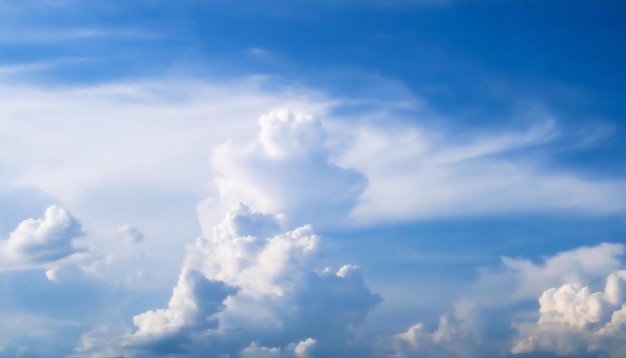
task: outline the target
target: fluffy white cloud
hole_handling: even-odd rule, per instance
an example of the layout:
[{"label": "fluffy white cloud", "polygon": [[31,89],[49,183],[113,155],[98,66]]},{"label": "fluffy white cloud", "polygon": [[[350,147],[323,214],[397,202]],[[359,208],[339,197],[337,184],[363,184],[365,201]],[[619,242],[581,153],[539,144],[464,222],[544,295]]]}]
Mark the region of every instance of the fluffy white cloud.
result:
[{"label": "fluffy white cloud", "polygon": [[540,317],[536,323],[524,323],[517,326],[519,337],[512,349],[512,353],[521,353],[542,351],[553,352],[560,355],[577,356],[601,355],[611,357],[623,357],[626,353],[626,301],[624,297],[626,282],[626,271],[622,270],[610,274],[607,279],[606,288],[602,291],[592,292],[588,286],[583,286],[579,283],[568,283],[556,288],[551,288],[545,291],[539,299],[540,309]]},{"label": "fluffy white cloud", "polygon": [[[460,357],[489,356],[504,356],[512,354],[549,354],[587,356],[596,354],[620,357],[624,355],[626,347],[623,343],[626,332],[626,304],[626,271],[620,269],[624,266],[621,260],[625,250],[624,245],[604,243],[593,247],[582,247],[559,253],[538,263],[522,259],[502,258],[502,267],[481,271],[481,278],[468,290],[464,290],[455,303],[453,313],[441,316],[437,329],[428,329],[424,323],[418,323],[392,338],[390,352],[395,357],[437,356]],[[540,317],[536,323],[522,323],[534,313],[528,306],[528,300],[539,297]],[[608,275],[604,291],[592,292],[589,286],[582,286],[583,281],[594,285]]]},{"label": "fluffy white cloud", "polygon": [[[305,357],[313,350],[326,354],[345,352],[354,328],[364,323],[368,312],[382,299],[368,291],[356,265],[346,265],[335,271],[320,267],[317,259],[320,248],[320,240],[307,225],[281,233],[279,218],[274,215],[255,212],[242,204],[228,212],[221,224],[216,225],[210,237],[200,237],[190,246],[181,274],[167,308],[144,312],[134,317],[135,331],[116,340],[119,350],[131,355],[178,354],[195,354],[208,351],[216,354],[260,354],[284,357]],[[86,347],[78,347],[77,352],[89,351]],[[97,338],[90,336],[89,342],[96,342]]]},{"label": "fluffy white cloud", "polygon": [[[107,229],[129,219],[153,239],[142,244],[160,255],[151,262],[157,278],[170,274],[174,282],[184,250],[174,251],[196,232],[191,218],[183,220],[179,209],[205,195],[207,178],[215,179],[213,197],[198,206],[203,236],[190,246],[176,289],[166,309],[148,311],[135,317],[136,331],[122,336],[119,347],[123,352],[157,352],[167,346],[187,352],[206,348],[209,343],[217,352],[235,355],[250,346],[284,354],[289,345],[310,338],[316,340],[316,351],[330,356],[345,353],[355,327],[364,321],[369,311],[381,299],[367,290],[357,266],[347,265],[324,271],[319,240],[310,226],[349,225],[355,218],[361,225],[379,221],[515,211],[574,210],[589,214],[622,212],[624,182],[617,180],[591,180],[574,173],[557,173],[532,160],[509,154],[549,143],[559,134],[555,122],[549,119],[526,131],[516,131],[464,136],[455,135],[454,130],[434,132],[418,121],[402,122],[390,120],[388,129],[373,121],[363,120],[346,123],[340,114],[325,116],[339,101],[332,103],[309,89],[299,93],[291,88],[268,92],[259,78],[236,83],[160,82],[122,83],[51,91],[44,87],[0,86],[0,106],[7,115],[0,118],[0,164],[15,173],[9,184],[34,185],[81,209],[80,216],[91,207],[90,220]],[[609,245],[601,247],[538,264],[518,259],[504,259],[504,272],[484,274],[469,298],[485,297],[485,305],[502,305],[503,282],[516,282],[511,301],[524,300],[575,277],[596,277],[620,266],[615,253],[621,246]],[[138,276],[145,271],[137,265],[112,270],[121,256],[103,250],[101,260],[81,268],[91,273],[111,268],[109,277]],[[451,316],[451,321],[474,323],[472,308]],[[62,281],[63,270],[53,265],[46,265],[49,280]],[[255,125],[253,117],[278,105],[295,107],[295,112],[276,110],[261,116]],[[210,166],[206,166],[206,152],[225,137],[233,139],[213,149]],[[225,210],[243,201],[252,207],[240,206],[218,224]],[[59,247],[49,255],[71,255],[73,251]],[[174,234],[158,237],[153,233],[166,226]],[[141,255],[129,255],[127,262],[148,262],[136,259]],[[124,236],[141,237],[127,227]],[[137,142],[137,133],[142,133],[141,146]],[[213,297],[203,307],[203,297]],[[19,251],[25,260],[26,245]],[[31,254],[30,261],[44,260]],[[131,206],[137,216],[127,215]],[[187,201],[178,202],[183,192]],[[484,336],[470,335],[474,341]]]},{"label": "fluffy white cloud", "polygon": [[190,265],[199,265],[206,276],[229,283],[241,288],[243,293],[252,296],[261,296],[265,295],[282,296],[297,283],[299,271],[308,267],[308,260],[318,247],[319,238],[313,233],[311,226],[303,226],[282,234],[276,231],[279,227],[278,219],[270,215],[253,212],[249,207],[241,204],[228,214],[228,218],[214,228],[212,237],[197,240],[187,259]]},{"label": "fluffy white cloud", "polygon": [[75,240],[85,234],[79,221],[65,210],[56,206],[52,206],[46,209],[43,219],[28,219],[19,224],[6,240],[0,242],[0,256],[2,260],[0,270],[15,269],[44,265],[58,261],[83,250],[75,244]]},{"label": "fluffy white cloud", "polygon": [[[333,164],[330,159],[331,152],[326,141],[326,133],[320,121],[309,115],[285,110],[276,110],[261,116],[258,121],[260,132],[256,140],[243,145],[230,142],[217,147],[212,154],[213,169],[216,174],[215,182],[219,192],[220,201],[228,207],[240,202],[245,202],[255,209],[265,212],[284,213],[288,222],[297,225],[311,223],[315,225],[345,222],[360,193],[364,190],[367,184],[366,178],[356,171]],[[204,207],[215,205],[215,201],[208,201]]]},{"label": "fluffy white cloud", "polygon": [[134,317],[132,322],[138,327],[136,332],[131,337],[132,345],[149,345],[156,341],[168,340],[170,346],[166,349],[175,351],[179,349],[178,344],[185,343],[168,339],[174,337],[182,339],[186,338],[182,332],[192,332],[190,334],[217,327],[217,321],[215,314],[222,309],[222,303],[228,295],[234,294],[237,290],[228,286],[222,281],[206,279],[201,273],[191,270],[181,272],[178,283],[174,290],[167,309],[160,309],[143,313]]}]

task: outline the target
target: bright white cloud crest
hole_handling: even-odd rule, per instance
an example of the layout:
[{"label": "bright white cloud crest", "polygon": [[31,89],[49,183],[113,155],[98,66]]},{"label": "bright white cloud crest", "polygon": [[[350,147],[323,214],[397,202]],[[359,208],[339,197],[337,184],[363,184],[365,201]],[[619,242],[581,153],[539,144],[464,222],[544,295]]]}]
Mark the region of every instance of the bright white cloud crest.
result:
[{"label": "bright white cloud crest", "polygon": [[[212,159],[213,169],[216,174],[215,182],[219,192],[220,200],[229,207],[243,201],[256,209],[264,212],[285,213],[287,222],[293,225],[312,224],[337,224],[341,221],[345,222],[360,193],[365,189],[367,182],[363,175],[346,167],[340,167],[330,162],[330,150],[325,141],[326,134],[319,120],[309,115],[285,110],[276,110],[261,116],[258,121],[260,133],[257,139],[239,147],[233,143],[226,143],[216,148],[213,152]],[[213,205],[212,200],[205,205]]]}]

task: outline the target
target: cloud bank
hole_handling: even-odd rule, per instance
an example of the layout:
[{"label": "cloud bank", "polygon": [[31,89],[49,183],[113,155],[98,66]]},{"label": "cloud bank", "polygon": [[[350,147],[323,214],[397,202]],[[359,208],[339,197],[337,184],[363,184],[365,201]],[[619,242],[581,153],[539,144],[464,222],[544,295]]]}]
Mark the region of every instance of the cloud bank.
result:
[{"label": "cloud bank", "polygon": [[[452,313],[442,315],[435,329],[431,330],[424,323],[418,322],[403,332],[396,334],[391,340],[390,356],[397,357],[439,356],[461,357],[519,355],[524,356],[597,356],[620,357],[624,355],[624,310],[626,306],[626,273],[622,259],[625,249],[623,245],[606,243],[591,247],[582,247],[545,258],[543,263],[537,264],[521,259],[503,258],[501,268],[483,271],[473,288],[459,297]],[[536,300],[538,295],[539,317],[536,322],[527,322],[525,318],[535,316],[537,312],[528,306],[529,300]],[[608,275],[604,291],[593,292],[584,282],[595,285]]]},{"label": "cloud bank", "polygon": [[[133,322],[136,328],[133,332],[118,338],[120,351],[132,355],[178,354],[191,355],[207,352],[217,355],[226,353],[247,356],[254,354],[283,357],[306,357],[313,349],[321,354],[348,352],[353,329],[365,322],[367,313],[381,301],[380,297],[371,293],[364,283],[357,266],[346,265],[335,271],[319,266],[316,257],[320,251],[319,239],[308,225],[282,232],[277,216],[252,211],[249,207],[242,204],[229,212],[221,223],[215,226],[211,237],[200,237],[190,246],[182,271],[167,308],[149,311],[135,316]],[[86,353],[90,347],[83,345],[76,352]]]},{"label": "cloud bank", "polygon": [[[576,173],[548,169],[542,164],[513,154],[552,144],[562,135],[553,119],[538,120],[525,131],[497,131],[462,137],[450,131],[435,131],[417,122],[390,121],[388,128],[366,120],[350,123],[330,109],[341,104],[294,95],[290,99],[318,116],[284,110],[273,110],[252,121],[249,113],[279,102],[281,95],[265,95],[257,87],[241,84],[223,89],[196,83],[187,89],[142,83],[62,90],[63,101],[50,91],[21,87],[11,91],[0,87],[9,116],[0,120],[4,137],[16,144],[0,154],[0,164],[8,163],[16,183],[34,185],[78,204],[99,190],[104,197],[114,183],[128,189],[148,182],[154,192],[188,190],[205,195],[208,180],[211,196],[197,206],[202,235],[187,247],[183,263],[168,301],[133,310],[127,323],[114,322],[83,335],[75,356],[98,355],[152,356],[162,354],[296,357],[315,356],[375,356],[372,345],[357,336],[369,314],[383,300],[366,285],[358,264],[329,264],[324,258],[324,240],[315,234],[316,230],[391,221],[518,212],[574,212],[589,215],[623,213],[623,180],[590,179]],[[621,352],[617,342],[623,329],[621,307],[604,291],[585,291],[583,282],[594,282],[620,269],[623,245],[606,244],[568,251],[538,263],[516,258],[505,258],[496,270],[485,269],[474,287],[434,324],[418,322],[392,337],[384,337],[385,354],[398,357],[421,355],[472,356],[480,353],[500,355],[546,351],[557,353],[596,352],[599,344],[609,344],[608,353]],[[85,232],[75,218],[60,208],[51,207],[42,220],[26,220],[0,244],[4,271],[30,267],[47,268],[46,275],[54,284],[64,281],[61,261],[81,251],[76,241]],[[77,268],[82,276],[107,277],[117,284],[145,284],[144,256],[110,251]],[[43,123],[29,138],[27,127],[12,118],[37,118],[31,102],[6,100],[17,93],[25,98],[27,93],[47,111],[58,114],[76,109],[65,124]],[[142,231],[127,225],[119,228],[118,236],[134,244],[149,236],[142,245],[157,243],[144,221]],[[588,314],[584,326],[572,325],[561,305],[574,297],[586,303],[578,305]],[[541,296],[538,320],[516,317],[513,308]],[[81,122],[79,116],[101,111],[113,121],[97,121],[93,129]],[[108,147],[106,154],[75,150],[94,138],[94,147]],[[232,108],[242,108],[219,133],[209,130],[229,116]],[[82,144],[63,141],[64,124],[69,128]],[[578,342],[573,349],[556,332],[566,332]],[[187,131],[171,125],[174,117],[184,117]],[[148,207],[157,213],[170,203],[165,201]],[[490,327],[507,328],[503,336],[496,336]],[[133,118],[151,118],[134,121],[131,129],[120,124]],[[122,260],[132,261],[135,265],[116,270]],[[118,148],[106,144],[111,138],[120,138]],[[228,102],[243,87],[241,100]],[[136,145],[137,132],[145,136],[141,146]],[[19,150],[32,144],[38,153]],[[498,317],[495,323],[485,318],[495,312]],[[201,103],[207,97],[219,98],[208,104]],[[233,132],[230,141],[214,146]],[[168,225],[149,217],[155,225]],[[524,308],[524,314],[538,313]]]},{"label": "cloud bank", "polygon": [[[226,144],[216,149],[212,155],[214,168],[219,174],[215,181],[220,197],[207,200],[202,205],[217,204],[213,209],[218,212],[235,202],[219,222],[210,227],[211,217],[200,215],[204,234],[188,247],[179,278],[166,308],[147,311],[133,317],[133,328],[113,339],[117,352],[127,355],[148,356],[168,354],[193,355],[209,353],[213,355],[299,357],[349,354],[363,348],[354,342],[355,329],[366,322],[367,313],[383,300],[367,288],[357,266],[348,264],[332,269],[323,264],[321,238],[315,234],[311,225],[303,222],[307,217],[323,224],[333,216],[339,218],[346,217],[363,185],[363,178],[355,172],[330,164],[321,124],[311,116],[280,110],[261,116],[259,120],[259,134],[256,140],[241,147]],[[96,354],[107,351],[111,347],[98,345],[110,331],[104,330],[85,335],[81,345],[75,350],[77,354]],[[321,218],[312,213],[326,210],[328,217]],[[284,178],[281,182],[276,182],[277,174]],[[242,202],[252,201],[250,207]]]}]

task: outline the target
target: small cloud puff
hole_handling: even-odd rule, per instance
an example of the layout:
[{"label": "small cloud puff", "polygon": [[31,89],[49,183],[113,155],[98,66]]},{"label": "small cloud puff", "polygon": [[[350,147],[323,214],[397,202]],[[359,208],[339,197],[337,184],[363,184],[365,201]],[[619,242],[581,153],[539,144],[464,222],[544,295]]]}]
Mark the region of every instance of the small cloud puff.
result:
[{"label": "small cloud puff", "polygon": [[64,259],[82,250],[75,245],[75,239],[84,236],[83,228],[78,220],[65,210],[56,206],[52,206],[46,209],[43,219],[26,219],[11,233],[7,239],[0,243],[0,256],[5,264],[0,266],[0,270],[7,270],[43,266]]},{"label": "small cloud puff", "polygon": [[141,232],[136,228],[127,224],[127,225],[122,226],[117,229],[118,234],[125,240],[129,242],[139,243],[140,242],[144,240],[145,238],[144,234]]}]

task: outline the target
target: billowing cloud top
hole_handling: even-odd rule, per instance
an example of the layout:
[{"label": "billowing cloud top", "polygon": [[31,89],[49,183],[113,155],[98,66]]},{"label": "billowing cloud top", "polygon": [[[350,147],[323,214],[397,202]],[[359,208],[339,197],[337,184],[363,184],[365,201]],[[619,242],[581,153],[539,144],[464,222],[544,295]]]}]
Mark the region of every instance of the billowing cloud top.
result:
[{"label": "billowing cloud top", "polygon": [[289,223],[300,225],[307,223],[318,224],[326,224],[349,220],[349,213],[361,192],[365,189],[367,181],[364,176],[354,170],[333,164],[330,159],[330,150],[325,142],[326,135],[321,123],[310,115],[284,110],[276,110],[263,115],[258,120],[260,131],[257,139],[243,146],[238,146],[233,143],[225,143],[214,150],[212,157],[213,168],[217,176],[215,180],[219,193],[220,200],[231,206],[239,202],[245,202],[254,208],[265,212],[284,213]]},{"label": "billowing cloud top", "polygon": [[[209,352],[213,354],[240,354],[245,357],[254,354],[283,357],[306,357],[313,349],[321,355],[349,351],[347,344],[354,328],[363,324],[369,311],[381,301],[380,296],[371,293],[364,283],[355,265],[345,265],[334,272],[319,266],[317,258],[320,238],[313,233],[311,227],[307,225],[283,232],[280,228],[279,218],[274,215],[255,212],[242,203],[227,213],[221,223],[215,226],[211,237],[200,237],[189,248],[182,271],[167,308],[144,312],[134,317],[135,332],[117,337],[119,351],[132,355],[146,355],[179,353],[192,355]],[[76,352],[93,353],[106,348],[82,345]]]}]

